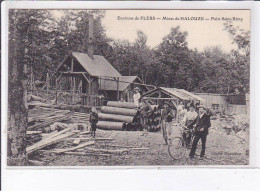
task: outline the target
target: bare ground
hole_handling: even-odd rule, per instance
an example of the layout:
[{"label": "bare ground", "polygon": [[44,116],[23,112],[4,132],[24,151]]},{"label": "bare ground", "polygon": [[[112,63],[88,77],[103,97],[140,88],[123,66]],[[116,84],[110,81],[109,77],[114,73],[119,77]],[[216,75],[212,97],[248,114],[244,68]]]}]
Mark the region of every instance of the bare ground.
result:
[{"label": "bare ground", "polygon": [[[122,149],[122,147],[113,147],[112,145],[143,147],[149,148],[149,150],[132,150],[122,153],[109,154],[105,156],[95,155],[95,152],[86,156],[70,155],[58,155],[53,153],[39,152],[35,153],[32,159],[36,159],[42,161],[49,166],[159,166],[168,166],[211,165],[247,165],[249,162],[248,145],[248,141],[243,140],[234,133],[228,135],[222,130],[212,127],[210,130],[207,141],[206,154],[206,158],[203,160],[199,160],[197,156],[194,160],[188,160],[189,149],[184,158],[180,160],[173,160],[168,153],[168,148],[165,144],[161,132],[150,133],[146,136],[141,136],[142,132],[138,131],[115,131],[97,130],[97,138],[113,138],[113,140],[106,140],[96,141],[96,144],[90,147],[96,148],[109,149],[109,150]],[[72,141],[65,141],[46,149],[68,147],[72,145]],[[199,154],[200,150],[198,149],[196,153]],[[175,136],[179,134],[177,133],[172,135]]]}]

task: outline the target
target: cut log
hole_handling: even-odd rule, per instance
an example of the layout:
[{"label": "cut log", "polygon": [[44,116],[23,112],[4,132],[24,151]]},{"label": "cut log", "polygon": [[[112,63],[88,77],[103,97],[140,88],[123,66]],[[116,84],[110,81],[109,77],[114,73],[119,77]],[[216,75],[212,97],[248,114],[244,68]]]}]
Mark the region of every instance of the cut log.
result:
[{"label": "cut log", "polygon": [[123,122],[132,123],[133,121],[133,119],[134,117],[122,115],[109,114],[105,113],[98,113],[98,116],[99,120],[109,120]]},{"label": "cut log", "polygon": [[96,143],[93,141],[88,141],[90,142],[83,143],[75,147],[64,149],[56,149],[52,151],[55,153],[60,153],[67,152],[79,149],[90,145],[94,145]]},{"label": "cut log", "polygon": [[119,115],[134,116],[137,114],[137,110],[135,109],[120,108],[116,107],[102,106],[101,108],[101,112],[103,113],[114,114]]},{"label": "cut log", "polygon": [[112,101],[108,101],[107,104],[107,106],[114,107],[124,108],[133,109],[137,108],[135,104],[132,102],[122,102]]},{"label": "cut log", "polygon": [[104,121],[99,121],[97,124],[97,128],[101,129],[110,130],[125,130],[126,126],[126,123],[122,122],[118,122]]}]

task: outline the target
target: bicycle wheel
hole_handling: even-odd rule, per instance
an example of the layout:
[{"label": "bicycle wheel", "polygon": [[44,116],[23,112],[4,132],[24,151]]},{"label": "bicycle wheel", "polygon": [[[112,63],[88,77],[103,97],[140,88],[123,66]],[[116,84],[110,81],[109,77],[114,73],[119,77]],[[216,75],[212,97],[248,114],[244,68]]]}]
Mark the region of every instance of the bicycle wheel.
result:
[{"label": "bicycle wheel", "polygon": [[168,147],[168,151],[170,155],[173,159],[178,160],[180,159],[185,155],[186,151],[186,144],[184,140],[180,137],[174,137],[169,143]]}]

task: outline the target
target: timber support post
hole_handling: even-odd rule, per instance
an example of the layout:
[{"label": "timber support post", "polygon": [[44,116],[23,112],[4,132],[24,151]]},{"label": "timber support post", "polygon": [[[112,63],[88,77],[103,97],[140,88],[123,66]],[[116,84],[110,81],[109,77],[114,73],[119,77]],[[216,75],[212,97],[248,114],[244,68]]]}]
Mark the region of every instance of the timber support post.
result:
[{"label": "timber support post", "polygon": [[119,101],[119,78],[120,77],[116,78],[117,86],[117,101]]}]

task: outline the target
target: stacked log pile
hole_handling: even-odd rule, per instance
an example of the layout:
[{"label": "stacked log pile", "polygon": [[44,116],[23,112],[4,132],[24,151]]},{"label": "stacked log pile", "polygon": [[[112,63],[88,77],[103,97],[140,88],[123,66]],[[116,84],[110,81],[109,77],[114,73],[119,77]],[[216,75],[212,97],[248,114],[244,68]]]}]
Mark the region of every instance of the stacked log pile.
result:
[{"label": "stacked log pile", "polygon": [[90,128],[89,125],[89,114],[85,113],[75,112],[73,112],[69,110],[62,110],[55,108],[51,106],[42,106],[39,104],[35,106],[30,106],[28,112],[28,127],[26,137],[27,146],[37,142],[41,140],[41,132],[45,133],[49,133],[55,131],[55,130],[59,131],[65,128],[68,124],[69,123],[76,123],[78,124],[80,129],[84,129],[86,130]]},{"label": "stacked log pile", "polygon": [[108,101],[107,106],[103,106],[101,107],[101,111],[102,112],[98,113],[99,121],[97,124],[97,128],[107,130],[127,130],[131,131],[136,130],[141,130],[141,122],[140,113],[137,108],[133,102],[122,102]]},{"label": "stacked log pile", "polygon": [[[136,106],[133,102],[123,102],[109,101],[106,106],[102,106],[101,109],[101,113],[98,114],[99,118],[99,121],[97,125],[98,128],[108,130],[128,130],[130,131],[143,130],[142,124],[141,121],[141,116],[140,112]],[[157,105],[152,105],[152,111],[148,119],[148,131],[155,132],[160,130],[161,126],[161,115],[160,110]],[[140,108],[141,107],[141,103],[139,107]]]},{"label": "stacked log pile", "polygon": [[152,105],[152,111],[148,118],[148,131],[153,132],[159,131],[161,128],[161,112],[157,105]]}]

